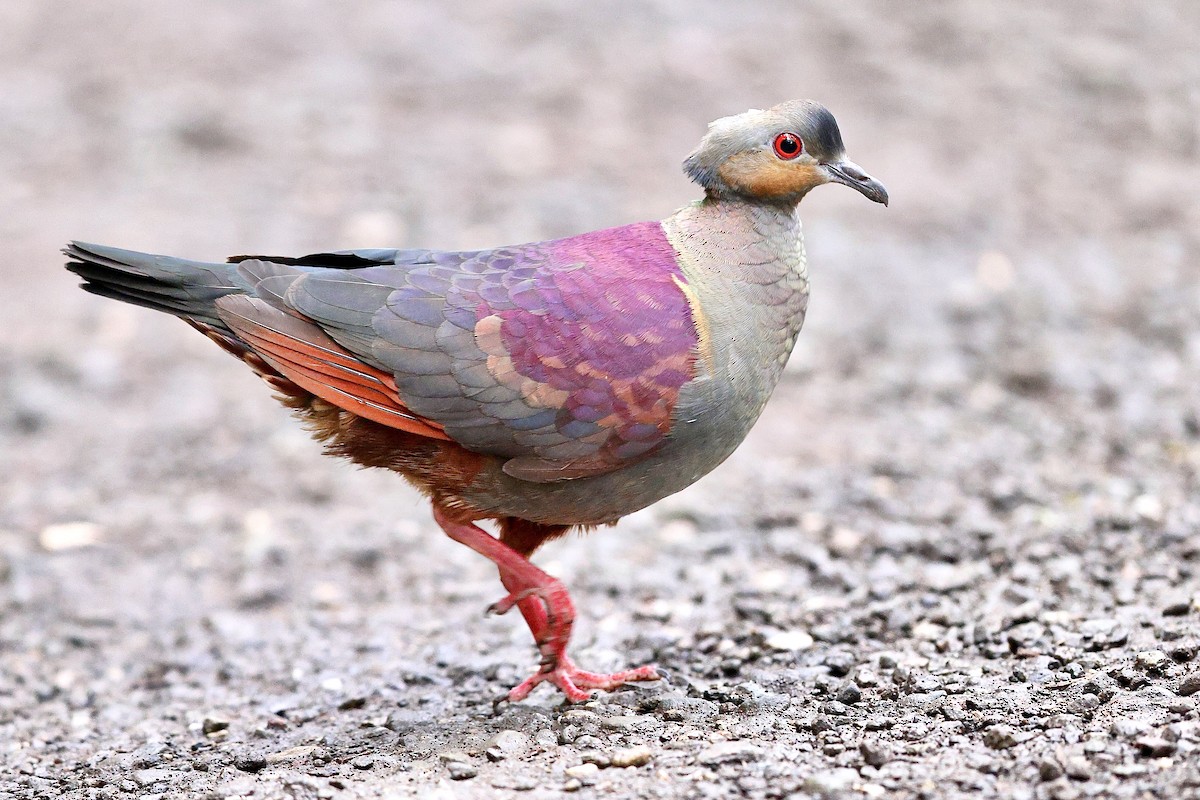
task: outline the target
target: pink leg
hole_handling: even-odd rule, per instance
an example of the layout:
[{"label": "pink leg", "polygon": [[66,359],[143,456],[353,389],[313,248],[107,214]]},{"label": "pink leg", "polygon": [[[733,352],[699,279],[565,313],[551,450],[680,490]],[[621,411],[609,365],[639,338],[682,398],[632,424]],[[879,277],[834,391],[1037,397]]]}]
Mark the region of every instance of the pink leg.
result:
[{"label": "pink leg", "polygon": [[498,566],[502,582],[509,593],[488,610],[503,614],[515,606],[519,607],[532,633],[541,656],[540,669],[508,693],[508,700],[514,702],[524,699],[538,684],[547,681],[558,687],[569,700],[580,703],[590,697],[589,690],[611,690],[627,682],[657,680],[659,675],[654,665],[610,674],[587,672],[576,667],[566,653],[574,621],[574,608],[568,592],[561,582],[533,565],[525,556],[472,523],[455,521],[435,504],[434,518],[447,535],[493,561]]}]

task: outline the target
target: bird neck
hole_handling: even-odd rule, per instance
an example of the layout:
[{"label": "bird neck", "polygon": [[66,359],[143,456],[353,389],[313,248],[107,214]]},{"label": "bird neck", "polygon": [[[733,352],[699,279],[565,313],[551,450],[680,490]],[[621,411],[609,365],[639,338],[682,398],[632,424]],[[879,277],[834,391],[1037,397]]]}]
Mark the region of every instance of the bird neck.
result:
[{"label": "bird neck", "polygon": [[709,196],[681,209],[663,222],[664,231],[691,270],[739,283],[762,286],[783,283],[798,291],[807,293],[807,273],[801,223],[795,205],[783,205]]},{"label": "bird neck", "polygon": [[696,300],[692,308],[708,338],[712,361],[745,396],[739,399],[756,415],[773,388],[787,360],[804,319],[808,294],[808,278],[800,224],[796,209],[745,201],[709,198],[684,208],[661,223],[668,240],[678,253],[680,268]]}]

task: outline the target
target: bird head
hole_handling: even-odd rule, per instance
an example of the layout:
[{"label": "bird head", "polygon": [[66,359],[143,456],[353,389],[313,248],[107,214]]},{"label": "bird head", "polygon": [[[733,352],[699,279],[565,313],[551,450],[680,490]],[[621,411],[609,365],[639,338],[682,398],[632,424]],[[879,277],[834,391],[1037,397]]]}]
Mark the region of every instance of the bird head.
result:
[{"label": "bird head", "polygon": [[847,185],[874,201],[887,205],[888,195],[884,186],[847,158],[838,125],[831,112],[815,101],[797,100],[783,103],[766,110],[755,109],[712,122],[699,146],[684,162],[685,172],[712,196],[718,198],[737,197],[770,203],[795,205],[815,186],[831,182]]}]

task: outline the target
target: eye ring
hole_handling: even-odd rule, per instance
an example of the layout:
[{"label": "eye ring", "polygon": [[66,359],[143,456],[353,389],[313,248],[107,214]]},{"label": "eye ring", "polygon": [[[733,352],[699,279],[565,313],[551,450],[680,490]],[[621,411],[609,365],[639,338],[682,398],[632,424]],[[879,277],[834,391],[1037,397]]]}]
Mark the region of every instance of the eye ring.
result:
[{"label": "eye ring", "polygon": [[776,156],[783,160],[792,160],[798,157],[803,151],[803,143],[801,138],[795,134],[790,132],[785,132],[776,136],[773,143],[773,149]]}]

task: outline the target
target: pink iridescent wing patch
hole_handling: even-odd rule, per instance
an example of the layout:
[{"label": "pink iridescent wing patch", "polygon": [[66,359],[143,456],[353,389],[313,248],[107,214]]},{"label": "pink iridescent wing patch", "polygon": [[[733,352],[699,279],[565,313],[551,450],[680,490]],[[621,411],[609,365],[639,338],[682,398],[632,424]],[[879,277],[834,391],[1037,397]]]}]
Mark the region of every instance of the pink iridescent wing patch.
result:
[{"label": "pink iridescent wing patch", "polygon": [[477,305],[476,339],[487,356],[488,370],[499,384],[514,390],[529,408],[554,412],[553,422],[540,429],[540,442],[527,437],[535,452],[516,458],[505,467],[510,474],[536,480],[553,480],[600,473],[648,454],[661,444],[667,434],[679,388],[693,377],[693,357],[697,342],[686,298],[676,282],[679,275],[674,253],[657,223],[651,223],[589,234],[551,243],[533,257],[546,260],[512,285],[507,299]]}]

